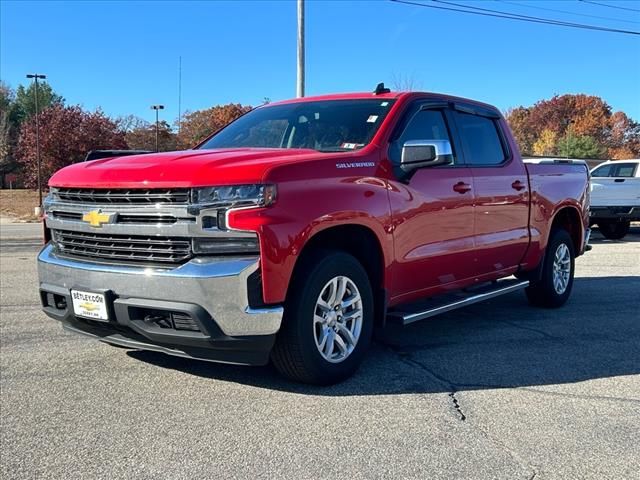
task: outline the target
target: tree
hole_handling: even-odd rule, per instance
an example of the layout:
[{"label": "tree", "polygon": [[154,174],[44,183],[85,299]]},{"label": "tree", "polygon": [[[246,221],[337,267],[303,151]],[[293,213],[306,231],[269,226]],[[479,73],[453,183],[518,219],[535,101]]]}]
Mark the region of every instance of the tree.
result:
[{"label": "tree", "polygon": [[594,137],[584,135],[580,136],[569,133],[567,135],[558,141],[557,150],[557,154],[569,158],[603,158],[607,150],[601,146]]},{"label": "tree", "polygon": [[[554,95],[551,99],[539,101],[530,107],[519,107],[509,110],[505,116],[522,151],[528,153],[565,156],[567,148],[573,158],[589,153],[589,157],[627,158],[640,155],[640,127],[622,112],[612,113],[611,107],[599,97],[581,94]],[[555,141],[557,149],[551,148]],[[552,142],[554,134],[556,139]]]},{"label": "tree", "polygon": [[[137,117],[131,122],[131,126],[126,130],[124,130],[126,143],[130,149],[145,150],[155,151],[155,140],[156,134],[155,129],[155,125]],[[172,131],[171,126],[164,120],[159,122],[158,135],[158,147],[159,151],[172,151],[177,149],[177,137]]]},{"label": "tree", "polygon": [[551,156],[556,153],[557,133],[554,131],[549,129],[545,129],[534,143],[532,149],[534,155],[541,156]]},{"label": "tree", "polygon": [[392,73],[391,84],[392,90],[397,91],[416,91],[422,89],[422,82],[416,79],[415,75],[411,74],[398,74]]},{"label": "tree", "polygon": [[534,151],[533,146],[536,141],[536,137],[535,133],[529,126],[529,120],[530,112],[528,108],[522,107],[518,107],[513,109],[509,109],[505,114],[507,120],[512,131],[514,137],[519,146],[522,153],[530,154]]},{"label": "tree", "polygon": [[208,136],[222,128],[237,118],[251,110],[252,107],[239,104],[228,104],[215,106],[209,109],[185,113],[182,120],[180,131],[177,138],[178,148],[183,149],[192,148],[203,140]]},{"label": "tree", "polygon": [[[19,124],[35,115],[35,83],[32,83],[27,87],[20,85],[16,91],[15,100],[15,121]],[[45,80],[38,83],[38,110],[42,111],[53,105],[64,105],[64,98],[54,92],[51,86]]]},{"label": "tree", "polygon": [[629,119],[624,112],[615,112],[610,119],[610,128],[611,132],[610,136],[609,153],[610,157],[614,159],[628,159],[640,157],[640,124]]},{"label": "tree", "polygon": [[[88,151],[96,149],[123,149],[127,147],[124,133],[118,130],[116,123],[104,115],[101,111],[91,112],[85,112],[78,106],[65,107],[59,104],[54,104],[39,114],[40,132],[40,153],[42,165],[42,174],[43,186],[47,183],[49,178],[56,170],[73,163],[82,161]],[[34,187],[37,183],[37,170],[35,117],[32,117],[21,125],[20,137],[16,150],[16,156],[24,171],[24,182],[27,187]]]},{"label": "tree", "polygon": [[0,183],[4,188],[4,176],[12,172],[17,169],[18,165],[14,157],[13,152],[17,139],[18,131],[15,116],[15,92],[6,84],[0,81]]}]

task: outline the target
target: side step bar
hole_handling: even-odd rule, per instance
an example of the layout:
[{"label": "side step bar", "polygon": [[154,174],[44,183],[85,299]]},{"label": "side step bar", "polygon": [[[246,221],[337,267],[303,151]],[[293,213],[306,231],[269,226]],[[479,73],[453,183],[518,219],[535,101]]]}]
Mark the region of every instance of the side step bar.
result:
[{"label": "side step bar", "polygon": [[405,325],[444,313],[453,310],[526,288],[529,284],[529,280],[506,279],[463,290],[402,306],[388,312],[387,319],[390,323]]}]

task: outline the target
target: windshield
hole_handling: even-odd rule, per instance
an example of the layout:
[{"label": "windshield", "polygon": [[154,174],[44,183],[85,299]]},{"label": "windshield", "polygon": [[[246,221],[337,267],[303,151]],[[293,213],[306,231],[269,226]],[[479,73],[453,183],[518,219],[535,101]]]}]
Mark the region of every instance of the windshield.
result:
[{"label": "windshield", "polygon": [[250,112],[228,125],[199,147],[203,149],[248,147],[263,148],[303,148],[326,152],[335,152],[355,150],[362,148],[370,142],[394,102],[393,100],[371,99],[354,100],[313,101],[260,107]]}]

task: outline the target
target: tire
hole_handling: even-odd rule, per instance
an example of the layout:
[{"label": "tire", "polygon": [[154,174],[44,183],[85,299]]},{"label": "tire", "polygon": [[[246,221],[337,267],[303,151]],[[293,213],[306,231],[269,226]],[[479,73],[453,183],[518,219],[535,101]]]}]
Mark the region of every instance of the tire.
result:
[{"label": "tire", "polygon": [[[351,376],[361,363],[371,342],[374,314],[372,289],[366,271],[354,257],[343,252],[322,250],[304,259],[293,278],[292,289],[285,304],[283,323],[271,355],[273,363],[279,372],[291,380],[308,384],[325,385],[335,384]],[[344,309],[328,308],[338,303],[337,297],[344,285],[343,304],[355,302]],[[347,334],[345,328],[351,332],[351,340]],[[360,300],[354,301],[358,293]]]},{"label": "tire", "polygon": [[598,226],[600,231],[605,238],[613,240],[617,240],[621,239],[629,233],[630,227],[630,221],[599,221]]},{"label": "tire", "polygon": [[[540,280],[532,281],[525,291],[530,304],[536,306],[548,308],[557,308],[565,304],[571,293],[574,278],[575,262],[575,252],[572,240],[568,232],[563,229],[554,229],[551,233],[544,258]],[[569,272],[565,271],[568,266]]]}]

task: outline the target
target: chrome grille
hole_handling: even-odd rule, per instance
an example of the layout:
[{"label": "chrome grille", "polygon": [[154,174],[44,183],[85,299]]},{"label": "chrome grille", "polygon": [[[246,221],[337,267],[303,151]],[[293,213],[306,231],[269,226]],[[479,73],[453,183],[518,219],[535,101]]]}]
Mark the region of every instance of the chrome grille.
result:
[{"label": "chrome grille", "polygon": [[133,235],[111,235],[96,233],[56,230],[52,230],[52,239],[58,254],[117,262],[144,264],[176,264],[186,261],[192,257],[191,244],[188,238]]},{"label": "chrome grille", "polygon": [[51,192],[54,199],[67,202],[89,204],[100,204],[141,205],[148,204],[188,204],[190,193],[190,189],[93,189],[71,188],[54,188]]},{"label": "chrome grille", "polygon": [[[175,216],[167,215],[154,215],[132,214],[122,214],[118,213],[114,223],[123,224],[173,224],[177,222],[177,218]],[[79,212],[59,211],[55,210],[50,213],[51,217],[61,220],[82,221],[83,214]]]}]

